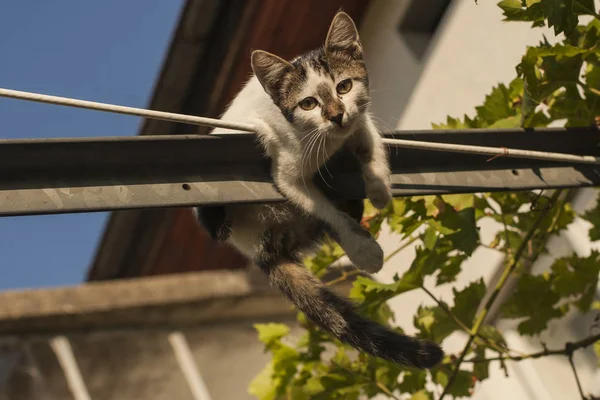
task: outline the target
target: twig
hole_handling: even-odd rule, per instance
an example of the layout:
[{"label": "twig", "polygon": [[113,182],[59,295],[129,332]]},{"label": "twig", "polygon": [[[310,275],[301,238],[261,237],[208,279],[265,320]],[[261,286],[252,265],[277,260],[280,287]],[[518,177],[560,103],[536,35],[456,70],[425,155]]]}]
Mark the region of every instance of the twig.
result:
[{"label": "twig", "polygon": [[587,400],[587,398],[584,393],[583,390],[578,374],[578,373],[573,361],[573,354],[570,354],[568,358],[575,378],[578,389],[580,395],[582,400]]},{"label": "twig", "polygon": [[325,283],[326,286],[332,286],[336,284],[340,283],[346,280],[350,277],[361,273],[363,271],[361,271],[357,269],[349,272],[343,271],[342,272],[341,276]]},{"label": "twig", "polygon": [[[442,400],[447,394],[454,382],[458,374],[461,365],[469,351],[473,342],[479,331],[488,313],[511,274],[513,273],[526,249],[530,240],[534,237],[536,231],[551,209],[549,208],[541,212],[528,231],[522,241],[514,256],[512,262],[508,263],[494,290],[478,314],[466,344],[457,361],[456,365],[440,398]],[[553,205],[557,197],[562,192],[558,191],[553,194],[552,203]]]},{"label": "twig", "polygon": [[600,334],[596,334],[588,337],[576,342],[569,343],[562,348],[553,350],[545,349],[539,352],[518,356],[502,355],[504,356],[478,359],[476,358],[468,360],[464,360],[464,362],[473,363],[478,363],[496,361],[504,361],[508,360],[513,361],[521,361],[527,359],[535,359],[550,356],[557,356],[555,355],[567,356],[577,350],[588,347],[599,341],[600,341]]},{"label": "twig", "polygon": [[397,254],[406,248],[417,240],[418,240],[418,237],[411,237],[411,239],[404,244],[398,248],[396,249],[384,258],[384,263],[387,262]]},{"label": "twig", "polygon": [[506,217],[504,213],[501,216],[502,221],[504,229],[506,244],[507,253],[509,256],[512,255],[512,248],[510,242],[509,232],[508,227],[506,221]]},{"label": "twig", "polygon": [[[451,317],[456,324],[466,333],[470,333],[471,331],[453,312],[430,291],[424,286],[420,287],[426,292],[447,315]],[[498,344],[494,341],[490,339],[485,337],[478,333],[476,336],[485,342],[496,351],[500,354],[505,353],[509,349],[504,349]]]},{"label": "twig", "polygon": [[400,400],[400,398],[396,396],[384,385],[380,382],[376,382],[376,386],[389,397],[394,399],[395,400]]}]

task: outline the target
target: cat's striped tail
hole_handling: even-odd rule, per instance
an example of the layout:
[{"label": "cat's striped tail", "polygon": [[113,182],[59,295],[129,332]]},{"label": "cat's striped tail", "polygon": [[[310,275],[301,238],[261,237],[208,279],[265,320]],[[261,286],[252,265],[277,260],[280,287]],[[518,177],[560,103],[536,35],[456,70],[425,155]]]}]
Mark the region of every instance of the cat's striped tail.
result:
[{"label": "cat's striped tail", "polygon": [[432,368],[440,362],[444,355],[443,351],[437,344],[400,334],[380,324],[359,315],[354,304],[347,300],[337,295],[301,265],[291,263],[274,266],[262,266],[263,271],[267,274],[272,285],[282,291],[289,300],[311,320],[318,326],[334,335],[339,340],[367,353],[396,363],[419,368]]}]

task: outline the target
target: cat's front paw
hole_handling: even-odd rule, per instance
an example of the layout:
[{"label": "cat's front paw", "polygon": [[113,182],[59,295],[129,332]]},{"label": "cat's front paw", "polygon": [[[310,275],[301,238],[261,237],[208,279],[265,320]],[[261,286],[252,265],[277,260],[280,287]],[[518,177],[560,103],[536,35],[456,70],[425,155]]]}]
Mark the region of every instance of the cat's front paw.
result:
[{"label": "cat's front paw", "polygon": [[367,197],[373,205],[375,207],[378,209],[382,209],[386,207],[392,200],[392,195],[390,185],[385,181],[381,179],[373,179],[365,181],[365,188]]},{"label": "cat's front paw", "polygon": [[384,261],[384,254],[382,249],[375,239],[369,234],[369,236],[357,236],[340,244],[346,253],[353,265],[359,269],[371,273],[375,273],[382,269]]}]

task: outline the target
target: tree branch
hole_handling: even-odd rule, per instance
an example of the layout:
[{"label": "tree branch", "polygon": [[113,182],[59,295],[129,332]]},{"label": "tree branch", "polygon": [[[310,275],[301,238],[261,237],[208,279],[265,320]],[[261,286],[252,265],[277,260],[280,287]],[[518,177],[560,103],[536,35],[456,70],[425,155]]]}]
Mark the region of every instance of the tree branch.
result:
[{"label": "tree branch", "polygon": [[[514,255],[513,259],[505,268],[494,290],[476,317],[475,321],[466,344],[457,361],[453,372],[448,381],[440,398],[441,400],[447,395],[449,390],[453,384],[458,374],[460,367],[469,351],[473,342],[479,331],[488,313],[505,284],[510,276],[515,270],[529,243],[534,237],[538,228],[553,207],[548,207],[540,213],[524,237]],[[553,195],[551,199],[551,204],[554,204],[561,192],[559,189]]]},{"label": "tree branch", "polygon": [[508,360],[515,361],[519,361],[527,359],[535,359],[547,356],[553,356],[558,355],[567,356],[577,350],[588,347],[600,340],[600,334],[596,334],[576,342],[566,344],[563,348],[551,350],[545,349],[542,351],[521,356],[513,356],[505,355],[497,357],[477,359],[477,358],[466,360],[463,362],[477,363],[495,361],[503,361]]}]

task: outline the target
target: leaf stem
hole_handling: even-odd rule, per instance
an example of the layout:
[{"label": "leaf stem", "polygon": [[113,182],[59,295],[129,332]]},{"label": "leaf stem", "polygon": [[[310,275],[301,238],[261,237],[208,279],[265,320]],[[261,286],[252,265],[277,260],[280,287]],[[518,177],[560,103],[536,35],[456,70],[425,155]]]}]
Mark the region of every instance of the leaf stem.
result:
[{"label": "leaf stem", "polygon": [[[540,213],[524,237],[515,253],[511,262],[507,264],[495,288],[481,310],[476,317],[475,321],[466,344],[457,361],[456,365],[440,398],[441,400],[447,395],[457,376],[461,365],[469,351],[473,342],[479,331],[488,313],[510,276],[514,271],[527,248],[529,243],[533,238],[538,228],[547,216],[552,207],[548,207]],[[553,204],[562,191],[556,191],[552,197],[551,204]]]},{"label": "leaf stem", "polygon": [[342,272],[341,276],[330,281],[326,282],[325,283],[326,286],[332,286],[339,283],[346,281],[349,277],[360,274],[362,271],[357,269],[349,272],[343,271]]},{"label": "leaf stem", "polygon": [[592,87],[587,87],[588,90],[594,94],[600,96],[600,90],[596,89]]},{"label": "leaf stem", "polygon": [[396,396],[384,385],[380,382],[376,382],[376,386],[389,397],[394,399],[395,400],[400,400],[400,398]]},{"label": "leaf stem", "polygon": [[396,249],[384,258],[384,263],[387,262],[397,254],[419,239],[418,237],[411,237],[410,240],[409,240],[398,248]]}]

